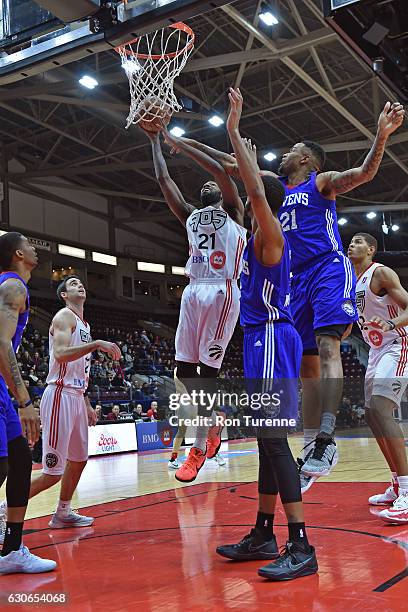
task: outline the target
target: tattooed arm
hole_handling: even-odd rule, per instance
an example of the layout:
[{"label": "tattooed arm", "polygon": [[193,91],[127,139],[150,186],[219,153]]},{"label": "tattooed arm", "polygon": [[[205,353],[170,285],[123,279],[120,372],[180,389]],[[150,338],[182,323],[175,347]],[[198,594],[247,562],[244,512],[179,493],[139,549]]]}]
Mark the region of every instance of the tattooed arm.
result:
[{"label": "tattooed arm", "polygon": [[388,137],[402,124],[404,117],[404,111],[403,106],[398,103],[393,103],[387,102],[379,118],[377,133],[372,146],[362,165],[343,172],[327,172],[319,174],[316,180],[316,184],[320,192],[325,198],[334,199],[337,194],[347,193],[356,187],[372,180],[377,173],[383,156]]},{"label": "tattooed arm", "polygon": [[17,279],[7,279],[0,287],[0,373],[20,407],[19,414],[23,432],[30,444],[34,444],[39,438],[39,418],[32,404],[26,406],[30,401],[30,396],[21,376],[16,357],[12,344],[12,339],[15,333],[19,316],[26,308],[26,289],[22,282]]}]

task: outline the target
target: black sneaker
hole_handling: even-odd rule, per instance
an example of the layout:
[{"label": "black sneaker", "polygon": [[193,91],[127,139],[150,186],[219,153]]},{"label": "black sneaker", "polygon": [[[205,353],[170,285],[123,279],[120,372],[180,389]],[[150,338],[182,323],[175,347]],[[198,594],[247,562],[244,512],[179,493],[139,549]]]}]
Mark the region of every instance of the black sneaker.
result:
[{"label": "black sneaker", "polygon": [[279,551],[277,545],[275,536],[273,535],[271,540],[265,540],[264,536],[260,530],[253,528],[250,533],[245,536],[238,544],[226,545],[217,547],[216,552],[223,557],[234,560],[263,560],[277,559],[279,556]]},{"label": "black sneaker", "polygon": [[318,566],[314,548],[310,546],[310,551],[306,553],[303,546],[295,542],[288,541],[282,554],[276,562],[267,565],[258,570],[258,575],[273,581],[282,581],[289,580],[317,573]]}]

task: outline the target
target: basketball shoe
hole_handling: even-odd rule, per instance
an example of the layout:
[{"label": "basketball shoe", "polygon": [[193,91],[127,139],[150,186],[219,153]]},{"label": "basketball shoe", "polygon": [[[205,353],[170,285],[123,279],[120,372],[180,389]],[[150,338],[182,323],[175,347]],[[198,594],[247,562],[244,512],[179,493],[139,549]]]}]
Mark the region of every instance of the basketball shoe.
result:
[{"label": "basketball shoe", "polygon": [[180,464],[176,456],[174,459],[170,459],[168,463],[168,468],[172,469],[176,469],[177,470],[180,466]]},{"label": "basketball shoe", "polygon": [[307,457],[301,471],[307,476],[317,477],[327,476],[338,461],[338,455],[336,443],[332,437],[327,437],[316,436],[315,445],[312,453]]},{"label": "basketball shoe", "polygon": [[318,569],[318,565],[314,547],[310,546],[310,551],[306,552],[304,547],[300,544],[296,542],[287,541],[284,551],[280,556],[278,560],[263,567],[258,570],[258,575],[273,581],[285,581],[317,573]]},{"label": "basketball shoe", "polygon": [[19,550],[10,552],[9,554],[3,557],[0,557],[0,574],[23,573],[39,573],[48,572],[54,570],[57,565],[55,561],[47,559],[43,559],[31,553],[27,547],[21,544]]},{"label": "basketball shoe", "polygon": [[206,459],[206,453],[195,447],[191,447],[190,451],[187,459],[181,467],[176,471],[175,476],[176,479],[181,482],[191,482],[195,480]]},{"label": "basketball shoe", "polygon": [[369,497],[368,501],[370,505],[391,505],[397,499],[398,495],[398,483],[392,483],[386,490],[383,494],[377,494]]},{"label": "basketball shoe", "polygon": [[67,515],[63,515],[59,513],[55,512],[49,522],[49,527],[57,529],[63,528],[78,527],[87,527],[93,524],[94,518],[82,515],[80,515],[77,511],[71,510]]},{"label": "basketball shoe", "polygon": [[408,524],[408,490],[399,490],[399,495],[390,508],[386,508],[379,513],[379,517],[384,521],[388,523],[395,524]]},{"label": "basketball shoe", "polygon": [[253,528],[250,533],[245,536],[239,543],[235,544],[219,546],[216,548],[216,552],[221,556],[233,560],[241,561],[250,560],[262,560],[277,559],[279,556],[279,552],[274,534],[270,540],[266,540],[261,530]]},{"label": "basketball shoe", "polygon": [[301,490],[302,495],[308,491],[313,484],[317,479],[317,477],[313,476],[308,476],[302,472],[302,468],[305,462],[300,458],[297,458],[297,462],[298,466],[300,482]]},{"label": "basketball shoe", "polygon": [[224,466],[226,465],[226,461],[223,456],[219,453],[217,453],[214,458],[214,459],[219,466]]},{"label": "basketball shoe", "polygon": [[217,413],[217,416],[222,418],[223,423],[212,426],[209,430],[207,438],[207,458],[210,459],[214,458],[217,454],[221,446],[221,434],[223,427],[225,417],[225,413]]}]

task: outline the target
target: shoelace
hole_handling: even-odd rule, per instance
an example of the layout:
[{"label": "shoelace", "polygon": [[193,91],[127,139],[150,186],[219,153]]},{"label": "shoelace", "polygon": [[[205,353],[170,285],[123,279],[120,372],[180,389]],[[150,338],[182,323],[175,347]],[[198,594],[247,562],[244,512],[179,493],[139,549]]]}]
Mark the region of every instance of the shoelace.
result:
[{"label": "shoelace", "polygon": [[407,507],[408,497],[408,491],[403,491],[394,502],[392,508],[397,510],[408,509]]},{"label": "shoelace", "polygon": [[189,466],[190,467],[194,466],[196,462],[196,458],[199,458],[196,453],[192,454],[191,452],[184,464],[185,466]]},{"label": "shoelace", "polygon": [[326,452],[327,448],[328,445],[333,443],[333,440],[330,438],[324,439],[326,438],[316,438],[315,448],[314,449],[312,457],[314,459],[321,460]]}]

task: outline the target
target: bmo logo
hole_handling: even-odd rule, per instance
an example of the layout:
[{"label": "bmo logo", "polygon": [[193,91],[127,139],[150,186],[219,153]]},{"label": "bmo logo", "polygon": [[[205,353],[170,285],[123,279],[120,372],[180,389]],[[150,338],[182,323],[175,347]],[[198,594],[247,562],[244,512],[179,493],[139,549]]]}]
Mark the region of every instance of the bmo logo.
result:
[{"label": "bmo logo", "polygon": [[225,266],[226,260],[226,256],[224,252],[220,251],[214,251],[210,257],[210,263],[213,268],[217,270],[221,269]]},{"label": "bmo logo", "polygon": [[159,441],[159,437],[157,433],[153,433],[155,434],[143,434],[142,438],[143,444],[151,444],[158,443]]}]

